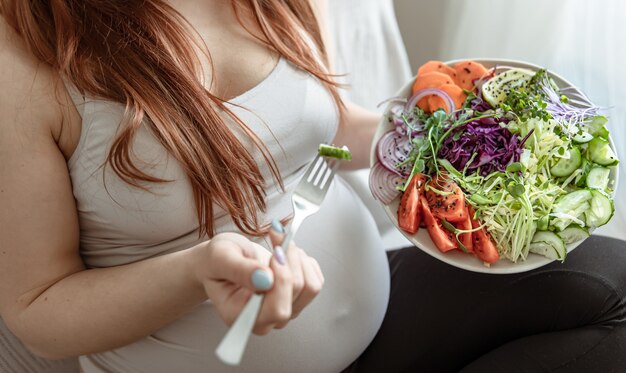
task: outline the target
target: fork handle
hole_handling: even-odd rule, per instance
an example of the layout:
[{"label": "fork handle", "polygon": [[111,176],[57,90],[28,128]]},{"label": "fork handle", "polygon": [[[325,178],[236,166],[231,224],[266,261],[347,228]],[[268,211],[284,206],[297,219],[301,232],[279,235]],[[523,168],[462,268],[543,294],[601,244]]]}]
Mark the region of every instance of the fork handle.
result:
[{"label": "fork handle", "polygon": [[218,358],[227,365],[239,365],[241,361],[242,357],[253,327],[257,318],[264,296],[261,294],[254,293],[251,297],[216,349],[215,352]]},{"label": "fork handle", "polygon": [[286,253],[295,234],[304,220],[309,215],[299,214],[294,214],[293,218],[286,228],[287,233],[281,242],[281,246]]},{"label": "fork handle", "polygon": [[283,240],[281,243],[281,246],[285,252],[286,254],[288,250],[290,243],[292,240],[295,233],[294,233],[299,225],[299,223],[296,227],[295,224],[292,224],[292,229],[288,229],[288,231]]},{"label": "fork handle", "polygon": [[[218,358],[227,365],[239,365],[246,347],[249,338],[264,299],[264,294],[258,294],[254,293],[250,298],[227,333],[223,338],[215,351]],[[287,227],[287,233],[281,244],[286,252],[293,237],[300,225],[303,219],[296,221],[294,217],[291,223],[291,227]]]}]

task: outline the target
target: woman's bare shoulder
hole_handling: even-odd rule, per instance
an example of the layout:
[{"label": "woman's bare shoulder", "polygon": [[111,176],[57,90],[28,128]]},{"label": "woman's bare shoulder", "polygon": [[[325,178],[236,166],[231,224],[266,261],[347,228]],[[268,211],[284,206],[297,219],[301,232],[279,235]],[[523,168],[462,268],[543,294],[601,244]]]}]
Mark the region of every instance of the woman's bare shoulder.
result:
[{"label": "woman's bare shoulder", "polygon": [[0,79],[0,112],[4,114],[0,120],[0,128],[14,127],[20,131],[24,130],[33,131],[44,131],[53,135],[60,130],[63,120],[64,111],[59,99],[59,93],[63,92],[63,87],[57,73],[48,65],[39,60],[27,47],[26,43],[8,24],[4,18],[0,16]]}]

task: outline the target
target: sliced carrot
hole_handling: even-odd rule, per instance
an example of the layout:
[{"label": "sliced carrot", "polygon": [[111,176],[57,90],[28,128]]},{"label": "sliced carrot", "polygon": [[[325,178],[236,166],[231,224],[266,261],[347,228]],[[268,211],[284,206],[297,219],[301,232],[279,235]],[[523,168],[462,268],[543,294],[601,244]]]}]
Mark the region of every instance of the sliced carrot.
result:
[{"label": "sliced carrot", "polygon": [[[462,106],[466,99],[467,95],[460,87],[455,84],[444,84],[444,85],[437,87],[446,93],[451,97],[454,102],[455,106],[457,110]],[[450,112],[447,107],[444,100],[438,96],[432,95],[428,99],[429,108],[430,112],[434,112],[440,108],[445,110],[449,113]]]},{"label": "sliced carrot", "polygon": [[429,72],[439,72],[450,76],[450,78],[455,79],[456,75],[456,71],[451,67],[447,65],[441,61],[431,60],[422,65],[418,70],[418,75],[422,75]]},{"label": "sliced carrot", "polygon": [[[433,71],[420,75],[419,73],[413,85],[412,90],[413,94],[418,91],[428,88],[438,88],[443,85],[450,84],[454,84],[452,78],[445,74],[438,72]],[[416,105],[425,111],[430,112],[430,109],[428,99],[430,96],[421,99]]]},{"label": "sliced carrot", "polygon": [[436,88],[442,85],[447,84],[455,84],[451,77],[443,73],[433,71],[422,74],[418,74],[412,88],[413,93],[426,88]]},{"label": "sliced carrot", "polygon": [[468,61],[470,60],[460,62],[454,65],[454,69],[457,75],[455,81],[456,84],[463,89],[471,91],[475,88],[474,84],[475,80],[479,79],[487,74],[487,69],[481,64],[474,61]]}]

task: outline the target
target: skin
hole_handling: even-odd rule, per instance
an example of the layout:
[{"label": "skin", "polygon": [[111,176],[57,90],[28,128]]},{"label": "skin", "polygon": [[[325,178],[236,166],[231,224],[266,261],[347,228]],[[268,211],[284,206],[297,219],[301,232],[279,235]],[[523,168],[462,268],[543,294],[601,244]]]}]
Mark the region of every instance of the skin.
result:
[{"label": "skin", "polygon": [[[225,322],[230,325],[254,290],[250,275],[257,269],[268,271],[275,283],[267,293],[254,332],[261,335],[283,327],[309,304],[323,287],[324,278],[317,262],[294,244],[288,251],[287,265],[282,265],[264,249],[238,234],[221,234],[190,249],[118,267],[86,270],[79,256],[79,229],[77,213],[66,163],[76,148],[80,134],[81,120],[57,74],[30,54],[22,41],[0,17],[0,111],[0,264],[0,315],[7,325],[32,352],[45,358],[61,358],[113,349],[133,342],[161,328],[192,308],[209,299],[213,301]],[[172,0],[171,4],[187,18],[210,49],[215,73],[213,78],[207,63],[205,71],[207,86],[212,92],[225,98],[234,97],[260,82],[270,73],[278,58],[266,49],[236,22],[226,0]],[[334,143],[348,145],[355,156],[350,168],[367,167],[369,147],[379,116],[349,103]],[[280,242],[280,235],[272,234],[273,244]]]}]

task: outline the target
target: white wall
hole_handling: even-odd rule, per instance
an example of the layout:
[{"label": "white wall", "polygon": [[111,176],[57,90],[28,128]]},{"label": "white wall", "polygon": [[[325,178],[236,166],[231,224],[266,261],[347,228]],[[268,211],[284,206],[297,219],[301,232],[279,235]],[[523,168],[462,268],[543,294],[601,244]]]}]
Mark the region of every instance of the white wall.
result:
[{"label": "white wall", "polygon": [[413,71],[416,71],[417,67],[428,60],[434,58],[431,56],[439,56],[444,52],[440,42],[443,38],[443,28],[440,24],[444,16],[449,5],[449,0],[395,0],[396,15],[399,25],[407,50]]}]

